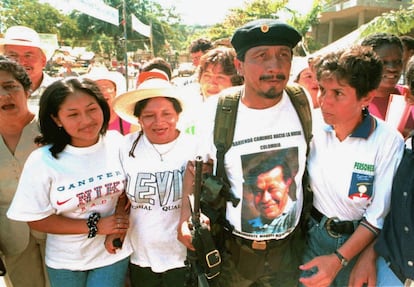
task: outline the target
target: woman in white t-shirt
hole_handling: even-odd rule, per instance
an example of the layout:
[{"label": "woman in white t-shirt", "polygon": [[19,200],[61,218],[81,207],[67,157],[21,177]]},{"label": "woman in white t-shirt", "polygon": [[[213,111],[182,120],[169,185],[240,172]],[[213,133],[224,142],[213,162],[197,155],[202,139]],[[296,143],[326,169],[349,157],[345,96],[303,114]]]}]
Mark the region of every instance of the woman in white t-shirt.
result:
[{"label": "woman in white t-shirt", "polygon": [[182,201],[182,184],[183,174],[188,161],[194,159],[196,147],[194,137],[178,130],[177,125],[183,106],[180,96],[180,89],[174,86],[165,79],[151,78],[140,84],[137,90],[131,91],[117,97],[114,103],[114,108],[121,118],[133,124],[140,124],[141,131],[127,135],[122,154],[122,162],[128,181],[126,193],[131,203],[130,218],[130,229],[128,233],[134,251],[131,256],[130,277],[132,286],[184,286],[188,272],[184,262],[186,258],[186,248],[177,239],[177,228],[180,216]]},{"label": "woman in white t-shirt", "polygon": [[131,247],[126,239],[122,246],[117,248],[111,240],[118,237],[122,241],[129,226],[129,220],[124,208],[126,199],[124,189],[126,178],[122,168],[119,156],[119,144],[121,136],[118,132],[106,132],[110,115],[109,106],[96,84],[92,80],[69,78],[54,83],[45,90],[40,100],[39,118],[41,135],[34,140],[43,146],[31,153],[25,164],[16,193],[7,214],[10,219],[27,222],[32,229],[47,233],[45,262],[52,287],[110,287],[124,287]]}]

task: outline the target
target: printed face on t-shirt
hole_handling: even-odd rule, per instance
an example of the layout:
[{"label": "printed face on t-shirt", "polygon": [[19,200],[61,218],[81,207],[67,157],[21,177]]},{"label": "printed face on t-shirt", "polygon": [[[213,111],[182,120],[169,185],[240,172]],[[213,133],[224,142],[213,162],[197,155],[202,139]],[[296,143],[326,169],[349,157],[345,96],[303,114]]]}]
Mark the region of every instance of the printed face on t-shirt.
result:
[{"label": "printed face on t-shirt", "polygon": [[256,187],[257,188],[253,189],[255,206],[260,212],[261,216],[267,219],[272,220],[278,217],[283,212],[287,202],[288,198],[288,190],[289,186],[292,181],[291,179],[285,180],[283,175],[283,171],[282,166],[279,165],[268,171],[262,173],[258,175],[257,180]]}]

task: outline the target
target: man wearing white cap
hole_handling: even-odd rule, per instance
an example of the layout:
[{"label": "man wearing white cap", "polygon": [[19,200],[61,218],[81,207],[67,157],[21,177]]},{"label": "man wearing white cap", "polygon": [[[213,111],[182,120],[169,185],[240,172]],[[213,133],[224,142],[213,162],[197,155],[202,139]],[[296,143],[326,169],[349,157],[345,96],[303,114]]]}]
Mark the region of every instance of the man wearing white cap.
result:
[{"label": "man wearing white cap", "polygon": [[[31,91],[32,89],[31,97],[34,99],[38,99],[46,87],[52,83],[55,79],[46,74],[43,70],[45,68],[46,64],[52,53],[51,49],[47,49],[45,45],[41,41],[38,33],[33,29],[23,26],[13,26],[8,28],[4,35],[4,39],[0,39],[0,51],[6,56],[20,63],[26,70],[32,82]],[[35,108],[37,112],[37,105],[35,105]]]}]

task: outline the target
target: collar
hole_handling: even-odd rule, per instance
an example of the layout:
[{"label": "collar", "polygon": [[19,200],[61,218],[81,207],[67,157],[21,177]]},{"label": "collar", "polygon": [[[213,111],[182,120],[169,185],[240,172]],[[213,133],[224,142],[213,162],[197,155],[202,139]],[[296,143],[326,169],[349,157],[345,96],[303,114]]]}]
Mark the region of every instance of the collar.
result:
[{"label": "collar", "polygon": [[[351,134],[350,137],[368,139],[368,138],[375,130],[377,126],[377,120],[369,113],[368,109],[364,109],[366,110],[362,111],[363,115],[363,119],[362,121]],[[333,131],[333,127],[329,125],[326,129],[328,131]]]}]

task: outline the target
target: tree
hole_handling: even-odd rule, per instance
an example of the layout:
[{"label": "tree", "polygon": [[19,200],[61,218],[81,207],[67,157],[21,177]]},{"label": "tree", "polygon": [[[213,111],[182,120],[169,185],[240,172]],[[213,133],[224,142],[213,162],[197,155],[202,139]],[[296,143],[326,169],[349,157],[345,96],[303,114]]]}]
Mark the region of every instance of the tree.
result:
[{"label": "tree", "polygon": [[297,52],[299,54],[304,55],[308,54],[309,51],[313,51],[317,50],[321,48],[321,44],[315,42],[313,38],[307,34],[309,30],[310,30],[312,26],[319,24],[319,15],[322,10],[322,4],[320,0],[314,0],[311,10],[305,15],[301,15],[296,11],[289,9],[287,9],[289,13],[293,16],[287,22],[296,28],[303,37],[302,43],[299,48]]},{"label": "tree", "polygon": [[79,30],[75,21],[68,17],[62,14],[57,10],[48,4],[43,4],[33,0],[3,0],[1,12],[1,18],[3,23],[7,23],[7,27],[1,27],[5,29],[12,26],[19,25],[30,27],[39,33],[50,33],[59,35],[57,39],[79,37]]},{"label": "tree", "polygon": [[197,38],[201,35],[208,35],[210,39],[214,41],[226,38],[230,38],[236,29],[251,20],[262,18],[272,18],[276,19],[281,18],[288,18],[287,22],[297,29],[303,37],[303,48],[297,52],[304,55],[309,49],[321,47],[310,37],[306,35],[311,27],[319,22],[318,18],[319,14],[322,9],[322,4],[320,0],[314,0],[314,3],[310,12],[305,15],[302,15],[295,11],[287,8],[286,7],[288,0],[283,1],[267,0],[256,0],[251,2],[246,2],[243,8],[231,9],[229,13],[224,20],[223,23],[219,23],[206,30],[202,30],[198,33],[194,34],[193,38]]},{"label": "tree", "polygon": [[410,31],[414,29],[414,4],[405,9],[400,9],[396,11],[391,11],[380,16],[375,18],[367,27],[362,33],[362,38],[368,35],[376,32],[380,32],[391,33],[397,35],[401,35],[409,33]]}]

